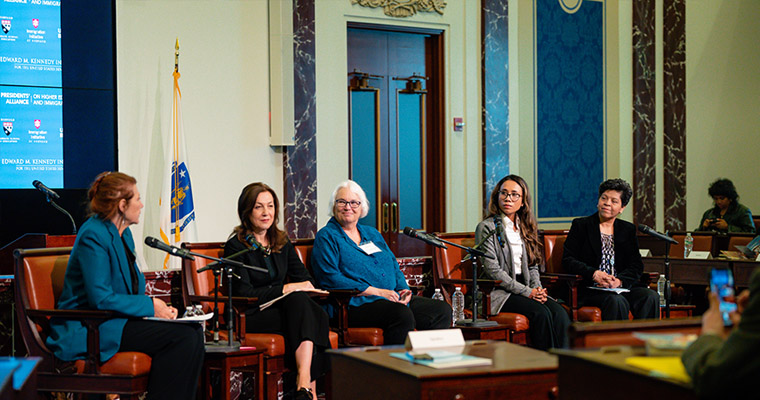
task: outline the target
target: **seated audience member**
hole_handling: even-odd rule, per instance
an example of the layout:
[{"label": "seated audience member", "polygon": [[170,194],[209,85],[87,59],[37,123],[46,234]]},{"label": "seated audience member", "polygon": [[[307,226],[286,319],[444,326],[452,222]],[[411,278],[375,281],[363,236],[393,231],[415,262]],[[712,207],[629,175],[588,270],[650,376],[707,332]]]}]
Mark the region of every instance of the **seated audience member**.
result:
[{"label": "seated audience member", "polygon": [[756,231],[751,211],[745,206],[738,202],[739,197],[733,183],[728,179],[718,179],[711,184],[708,191],[714,202],[714,207],[706,211],[703,215],[697,230],[704,231],[729,232],[738,232],[755,233]]},{"label": "seated audience member", "polygon": [[235,258],[248,265],[268,268],[269,274],[240,267],[236,272],[241,278],[233,280],[233,292],[235,296],[256,297],[263,303],[274,299],[284,294],[291,293],[265,310],[251,309],[246,313],[246,333],[275,333],[284,336],[287,352],[295,361],[297,375],[295,400],[316,400],[316,379],[326,372],[325,350],[329,348],[329,318],[323,308],[304,292],[314,288],[311,277],[301,261],[286,234],[277,227],[279,216],[279,201],[273,189],[262,183],[251,183],[243,189],[238,201],[238,214],[241,222],[225,245],[224,252],[225,258],[247,249],[253,249]]},{"label": "seated audience member", "polygon": [[[129,226],[138,223],[143,206],[134,178],[120,172],[104,172],[98,176],[88,191],[89,207],[92,215],[81,227],[71,252],[57,308],[71,310],[111,310],[132,318],[113,318],[100,324],[100,360],[105,362],[118,352],[142,352],[152,357],[148,383],[147,399],[194,399],[205,352],[203,334],[200,324],[178,324],[145,320],[141,317],[177,318],[177,310],[157,298],[152,298],[145,294],[145,278],[137,266],[133,239]],[[48,346],[59,359],[66,361],[82,359],[86,356],[87,330],[79,320],[51,319],[51,335],[47,339]]]},{"label": "seated audience member", "polygon": [[501,284],[491,294],[491,316],[503,312],[509,312],[523,314],[529,319],[531,346],[544,350],[554,347],[559,348],[568,346],[567,331],[570,322],[567,312],[555,301],[549,298],[545,289],[540,286],[539,266],[542,262],[542,246],[538,239],[536,222],[532,211],[530,194],[526,183],[520,176],[508,175],[500,180],[491,193],[488,209],[488,216],[476,227],[476,242],[480,243],[482,239],[496,228],[497,232],[486,240],[481,249],[493,258],[481,257],[486,272],[491,279],[500,280]]},{"label": "seated audience member", "polygon": [[382,328],[384,332],[384,344],[400,344],[404,342],[408,332],[415,329],[421,330],[449,328],[452,323],[452,309],[445,302],[412,295],[397,261],[379,232],[374,228],[359,224],[358,220],[366,216],[369,210],[369,203],[363,190],[357,183],[349,180],[342,183],[333,192],[330,204],[332,218],[328,221],[327,225],[318,231],[315,239],[312,257],[314,273],[320,287],[327,289],[351,289],[361,291],[360,296],[350,299],[348,314],[349,326]]},{"label": "seated audience member", "polygon": [[710,306],[702,317],[702,335],[683,352],[682,360],[688,374],[692,377],[694,390],[702,398],[726,399],[751,398],[756,389],[754,380],[760,375],[760,314],[760,268],[752,274],[749,289],[737,297],[737,312],[731,313],[734,328],[731,332],[726,331],[721,314],[717,295],[711,292],[709,296]]},{"label": "seated audience member", "polygon": [[[597,207],[598,212],[590,216],[575,219],[565,242],[562,263],[566,271],[583,277],[583,286],[579,291],[579,301],[586,306],[595,306],[601,309],[603,320],[619,320],[628,319],[629,310],[635,318],[658,318],[659,298],[656,292],[641,284],[640,280],[643,269],[643,264],[640,256],[635,225],[617,218],[623,211],[632,196],[632,190],[629,184],[621,179],[610,179],[600,185]],[[615,287],[630,290],[620,294],[598,289],[614,289]]]}]

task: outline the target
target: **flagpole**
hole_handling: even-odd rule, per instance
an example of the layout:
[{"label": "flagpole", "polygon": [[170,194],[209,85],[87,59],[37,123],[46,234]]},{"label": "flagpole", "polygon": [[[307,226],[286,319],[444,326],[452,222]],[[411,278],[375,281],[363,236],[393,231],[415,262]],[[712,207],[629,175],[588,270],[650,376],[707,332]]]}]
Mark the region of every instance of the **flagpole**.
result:
[{"label": "flagpole", "polygon": [[173,101],[173,122],[172,126],[173,134],[173,169],[172,178],[174,182],[170,198],[172,199],[171,208],[175,215],[175,220],[178,224],[174,227],[175,233],[175,243],[180,241],[181,235],[179,224],[180,218],[179,202],[177,198],[178,194],[176,191],[179,189],[179,172],[178,157],[179,147],[178,138],[179,122],[178,107],[179,95],[178,80],[180,76],[179,71],[179,41],[177,36],[175,43],[175,69],[173,74],[174,78]]},{"label": "flagpole", "polygon": [[176,38],[175,47],[175,72],[179,72],[178,64],[179,54],[179,44],[178,37]]}]

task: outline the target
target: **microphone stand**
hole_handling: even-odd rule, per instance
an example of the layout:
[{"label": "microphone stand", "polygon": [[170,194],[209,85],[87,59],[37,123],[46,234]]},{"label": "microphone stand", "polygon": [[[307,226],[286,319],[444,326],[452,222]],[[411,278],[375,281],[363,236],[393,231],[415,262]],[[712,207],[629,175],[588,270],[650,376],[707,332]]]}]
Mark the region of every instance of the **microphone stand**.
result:
[{"label": "microphone stand", "polygon": [[72,234],[75,235],[77,234],[77,228],[74,220],[70,213],[69,213],[52,200],[51,196],[46,193],[46,198],[47,202],[51,204],[54,208],[65,214],[70,219],[72,226]]},{"label": "microphone stand", "polygon": [[436,237],[437,240],[461,249],[466,251],[473,261],[473,285],[472,296],[473,300],[472,305],[472,310],[473,318],[461,320],[456,322],[456,325],[472,327],[489,327],[498,325],[497,321],[491,321],[483,319],[478,319],[478,286],[477,282],[478,276],[478,257],[482,257],[493,258],[480,250],[455,243]]},{"label": "microphone stand", "polygon": [[[214,317],[216,326],[218,332],[218,319],[219,315],[218,306],[219,280],[219,275],[226,270],[227,282],[230,292],[227,298],[228,347],[232,349],[238,347],[233,345],[233,326],[234,324],[232,306],[232,297],[231,284],[233,275],[232,268],[235,267],[245,268],[261,272],[268,273],[268,270],[260,267],[250,266],[238,261],[227,258],[219,258],[189,251],[188,254],[210,260],[215,261],[215,263],[210,264],[198,269],[198,273],[212,268],[215,279],[215,284],[216,288],[214,296]],[[214,346],[218,346],[218,333],[215,332]]]}]

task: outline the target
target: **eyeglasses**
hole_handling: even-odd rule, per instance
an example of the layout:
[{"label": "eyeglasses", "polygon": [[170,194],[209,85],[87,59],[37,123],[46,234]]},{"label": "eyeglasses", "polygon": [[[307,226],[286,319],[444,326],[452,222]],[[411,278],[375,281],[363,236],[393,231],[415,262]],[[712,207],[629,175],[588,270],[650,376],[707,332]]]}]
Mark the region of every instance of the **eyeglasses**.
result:
[{"label": "eyeglasses", "polygon": [[361,206],[361,202],[353,200],[354,201],[346,201],[342,199],[340,199],[335,201],[336,205],[340,208],[345,208],[346,205],[350,205],[351,209],[355,209]]},{"label": "eyeglasses", "polygon": [[501,190],[498,192],[500,197],[515,201],[519,200],[521,198],[521,194],[514,192],[511,193],[505,190]]}]

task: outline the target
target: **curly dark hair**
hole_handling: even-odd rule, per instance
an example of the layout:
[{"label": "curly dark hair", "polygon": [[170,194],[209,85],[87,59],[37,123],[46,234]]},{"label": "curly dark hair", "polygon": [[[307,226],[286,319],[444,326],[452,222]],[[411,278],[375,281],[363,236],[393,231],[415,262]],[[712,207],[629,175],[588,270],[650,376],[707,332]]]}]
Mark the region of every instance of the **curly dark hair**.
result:
[{"label": "curly dark hair", "polygon": [[618,192],[621,194],[621,198],[622,206],[625,207],[631,199],[632,195],[632,189],[630,185],[625,180],[618,178],[613,179],[609,179],[600,184],[599,189],[599,198],[601,198],[602,194],[609,190],[613,190]]},{"label": "curly dark hair", "polygon": [[731,180],[724,178],[720,178],[715,181],[709,186],[708,193],[710,197],[723,196],[735,202],[739,197],[735,187]]}]

